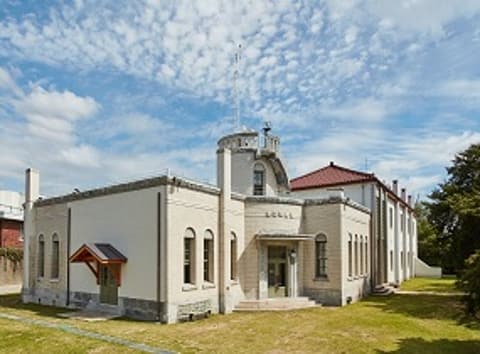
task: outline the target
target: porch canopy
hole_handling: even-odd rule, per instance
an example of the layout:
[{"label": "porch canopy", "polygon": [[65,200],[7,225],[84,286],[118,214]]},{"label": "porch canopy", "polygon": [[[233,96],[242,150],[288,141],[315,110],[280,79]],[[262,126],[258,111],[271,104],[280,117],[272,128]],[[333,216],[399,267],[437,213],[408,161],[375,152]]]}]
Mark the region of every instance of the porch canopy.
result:
[{"label": "porch canopy", "polygon": [[316,239],[314,234],[294,233],[281,231],[269,230],[260,230],[255,236],[257,240],[264,241],[270,240],[271,241],[304,241]]},{"label": "porch canopy", "polygon": [[100,266],[106,266],[111,271],[115,278],[118,287],[121,283],[121,264],[126,263],[128,259],[123,254],[110,244],[106,243],[85,243],[68,259],[72,263],[85,263],[95,276],[98,284],[100,284]]}]

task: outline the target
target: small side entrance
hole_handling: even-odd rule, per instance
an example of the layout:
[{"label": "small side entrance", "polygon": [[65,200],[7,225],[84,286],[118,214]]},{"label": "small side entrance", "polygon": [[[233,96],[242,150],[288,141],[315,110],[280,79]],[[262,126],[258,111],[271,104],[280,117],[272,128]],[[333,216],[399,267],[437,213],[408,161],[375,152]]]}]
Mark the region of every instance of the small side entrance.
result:
[{"label": "small side entrance", "polygon": [[100,303],[106,304],[117,305],[118,303],[118,288],[116,280],[114,275],[109,266],[101,265],[100,268],[100,280],[99,278],[100,286]]},{"label": "small side entrance", "polygon": [[288,296],[288,286],[287,282],[288,276],[287,253],[287,248],[283,246],[268,246],[268,297],[271,298],[280,297],[284,297]]}]

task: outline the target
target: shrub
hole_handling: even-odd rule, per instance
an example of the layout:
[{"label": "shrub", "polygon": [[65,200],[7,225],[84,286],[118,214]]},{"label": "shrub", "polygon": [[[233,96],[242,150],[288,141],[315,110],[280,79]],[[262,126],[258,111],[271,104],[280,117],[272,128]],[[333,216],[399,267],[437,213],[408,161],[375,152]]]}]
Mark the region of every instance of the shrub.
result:
[{"label": "shrub", "polygon": [[456,285],[466,293],[466,294],[463,300],[465,305],[467,314],[474,316],[480,311],[480,250],[478,250],[468,258],[465,263],[465,267],[461,274],[461,276]]}]

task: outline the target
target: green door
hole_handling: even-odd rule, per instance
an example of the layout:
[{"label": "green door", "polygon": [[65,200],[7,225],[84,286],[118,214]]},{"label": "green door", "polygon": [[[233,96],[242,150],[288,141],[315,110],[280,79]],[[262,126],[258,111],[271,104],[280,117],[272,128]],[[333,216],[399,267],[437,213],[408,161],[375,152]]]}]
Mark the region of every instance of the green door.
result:
[{"label": "green door", "polygon": [[116,305],[118,304],[118,289],[115,278],[111,270],[106,266],[102,265],[100,268],[100,303]]},{"label": "green door", "polygon": [[268,246],[268,298],[281,297],[286,297],[287,295],[288,284],[287,283],[287,251],[286,247],[278,246]]}]

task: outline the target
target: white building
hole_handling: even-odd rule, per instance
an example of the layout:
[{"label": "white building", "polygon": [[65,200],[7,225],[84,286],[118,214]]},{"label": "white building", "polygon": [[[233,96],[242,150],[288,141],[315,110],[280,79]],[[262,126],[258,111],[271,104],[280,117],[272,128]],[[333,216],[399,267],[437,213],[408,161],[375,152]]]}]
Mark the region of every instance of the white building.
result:
[{"label": "white building", "polygon": [[[46,199],[39,199],[39,173],[31,169],[27,170],[25,215],[26,259],[23,294],[24,301],[79,308],[108,306],[131,317],[149,319],[170,323],[204,313],[226,313],[249,305],[260,306],[274,299],[283,298],[292,303],[309,304],[308,298],[325,305],[343,305],[356,301],[370,292],[375,285],[391,280],[397,282],[395,275],[381,275],[380,263],[387,272],[386,263],[377,262],[377,247],[390,247],[388,242],[379,243],[383,236],[377,237],[375,199],[369,204],[345,195],[341,190],[324,191],[320,188],[291,192],[286,169],[279,155],[279,138],[272,136],[260,137],[257,132],[245,131],[223,137],[218,143],[217,158],[217,185],[213,186],[178,177],[164,176]],[[369,198],[378,194],[381,207],[389,200],[399,218],[403,209],[405,224],[414,218],[408,203],[377,188],[372,183]],[[416,257],[416,238],[414,230],[401,239],[404,254]],[[410,267],[398,275],[398,282],[411,276],[413,271]]]}]

